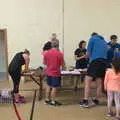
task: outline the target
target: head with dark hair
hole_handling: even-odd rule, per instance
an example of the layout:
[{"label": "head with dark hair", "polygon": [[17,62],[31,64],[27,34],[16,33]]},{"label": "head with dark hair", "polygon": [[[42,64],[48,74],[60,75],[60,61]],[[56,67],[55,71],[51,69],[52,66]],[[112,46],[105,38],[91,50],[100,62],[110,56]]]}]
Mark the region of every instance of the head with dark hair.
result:
[{"label": "head with dark hair", "polygon": [[44,44],[43,51],[44,51],[48,50],[52,48],[51,43],[49,40],[48,42]]},{"label": "head with dark hair", "polygon": [[117,37],[118,39],[117,35],[111,35],[110,38],[112,44],[116,44],[117,42]]},{"label": "head with dark hair", "polygon": [[116,36],[118,35],[111,35],[110,38],[111,40],[119,38]]},{"label": "head with dark hair", "polygon": [[120,73],[120,57],[119,56],[115,56],[117,57],[114,57],[112,61],[112,65],[114,69],[116,74]]},{"label": "head with dark hair", "polygon": [[26,54],[30,55],[30,51],[26,49],[22,52],[25,54]]},{"label": "head with dark hair", "polygon": [[86,45],[86,41],[84,40],[82,40],[81,42],[80,40],[79,47],[79,48],[83,49],[82,48],[84,49]]},{"label": "head with dark hair", "polygon": [[94,32],[90,35],[93,36],[98,35],[98,33]]}]

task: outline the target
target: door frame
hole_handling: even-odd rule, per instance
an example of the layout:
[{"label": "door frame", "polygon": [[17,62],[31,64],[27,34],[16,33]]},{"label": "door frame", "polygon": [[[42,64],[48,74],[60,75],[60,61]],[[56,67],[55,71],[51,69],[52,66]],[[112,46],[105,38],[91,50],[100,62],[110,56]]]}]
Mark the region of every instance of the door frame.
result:
[{"label": "door frame", "polygon": [[7,37],[7,29],[0,29],[0,33],[1,31],[3,35],[3,39],[5,44],[4,48],[5,46],[5,56],[6,60],[5,58],[6,70],[6,75],[5,79],[8,80],[9,80],[8,77],[9,79],[8,74],[8,50]]}]

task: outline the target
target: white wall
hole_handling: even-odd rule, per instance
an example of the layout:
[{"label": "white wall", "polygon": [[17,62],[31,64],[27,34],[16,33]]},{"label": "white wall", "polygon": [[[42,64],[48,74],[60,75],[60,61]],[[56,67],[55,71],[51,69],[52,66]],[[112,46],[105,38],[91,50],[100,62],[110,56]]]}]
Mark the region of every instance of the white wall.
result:
[{"label": "white wall", "polygon": [[[59,39],[60,37],[61,49],[62,47],[62,0],[0,0],[0,28],[4,28],[3,27],[8,29],[8,43],[9,61],[10,61],[12,56],[17,52],[22,50],[26,48],[30,49],[31,53],[31,66],[35,67],[41,65],[42,63],[41,49],[42,49],[44,42],[48,40],[52,32],[57,32]],[[66,63],[69,65],[73,65],[74,63],[73,54],[74,50],[79,42],[79,41],[83,39],[88,40],[88,39],[90,35],[93,31],[98,32],[106,36],[104,37],[108,39],[110,35],[115,33],[116,34],[120,37],[120,32],[119,34],[120,28],[119,29],[120,23],[120,18],[119,14],[120,8],[120,0],[64,0],[65,2],[65,17],[64,30],[65,28],[64,36],[65,34],[64,43],[64,50]]]},{"label": "white wall", "polygon": [[1,0],[2,4],[0,4],[0,16],[1,14],[0,21],[0,27],[7,27],[8,31],[8,43],[9,59],[10,62],[11,58],[12,57],[13,57],[15,53],[24,49],[24,48],[28,48],[31,52],[31,66],[39,66],[42,62],[41,49],[43,46],[44,42],[49,40],[49,36],[50,36],[52,32],[56,32],[59,36],[60,34],[60,22],[61,17],[60,13],[61,7],[59,1],[53,0],[3,0],[5,1]]},{"label": "white wall", "polygon": [[120,9],[120,0],[65,0],[65,57],[68,62],[68,64],[74,64],[74,59],[71,59],[73,55],[74,50],[77,46],[80,40],[88,40],[89,37],[92,32],[97,32],[105,36],[105,37],[108,41],[109,36],[112,34],[117,34],[120,38],[120,17],[119,13]]}]

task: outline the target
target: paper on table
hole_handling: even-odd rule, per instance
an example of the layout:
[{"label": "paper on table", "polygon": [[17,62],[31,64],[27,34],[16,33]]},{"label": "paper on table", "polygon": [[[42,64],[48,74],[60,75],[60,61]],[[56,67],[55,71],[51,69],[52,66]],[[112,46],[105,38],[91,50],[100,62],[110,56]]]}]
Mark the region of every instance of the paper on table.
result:
[{"label": "paper on table", "polygon": [[75,71],[84,72],[88,71],[87,70],[87,68],[83,68],[85,69],[75,69]]},{"label": "paper on table", "polygon": [[67,71],[64,70],[60,72],[62,73],[60,74],[69,74],[70,71],[65,70]]},{"label": "paper on table", "polygon": [[80,72],[78,71],[73,70],[75,71],[61,71],[61,74],[80,74]]}]

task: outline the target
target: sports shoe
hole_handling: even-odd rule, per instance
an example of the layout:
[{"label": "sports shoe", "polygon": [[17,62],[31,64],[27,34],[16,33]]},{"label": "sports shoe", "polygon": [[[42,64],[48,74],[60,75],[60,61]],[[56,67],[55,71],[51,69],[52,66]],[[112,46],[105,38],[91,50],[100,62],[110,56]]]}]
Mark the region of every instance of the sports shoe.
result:
[{"label": "sports shoe", "polygon": [[116,117],[116,119],[114,120],[120,120],[120,117]]},{"label": "sports shoe", "polygon": [[106,115],[109,117],[112,117],[116,115],[114,114],[116,113],[110,112]]},{"label": "sports shoe", "polygon": [[20,99],[24,99],[24,96],[23,96],[19,94],[18,94]]},{"label": "sports shoe", "polygon": [[18,100],[20,101],[14,100],[14,103],[19,104],[24,104],[25,102],[25,100],[20,100],[22,99]]},{"label": "sports shoe", "polygon": [[49,105],[50,105],[51,101],[52,100],[45,100],[44,104]]},{"label": "sports shoe", "polygon": [[52,101],[51,100],[50,105],[54,106],[58,106],[62,105],[60,102],[56,101]]},{"label": "sports shoe", "polygon": [[83,107],[88,108],[89,106],[88,100],[83,100],[79,103],[81,107]]},{"label": "sports shoe", "polygon": [[92,101],[95,105],[99,105],[99,100],[95,99],[92,100]]}]

